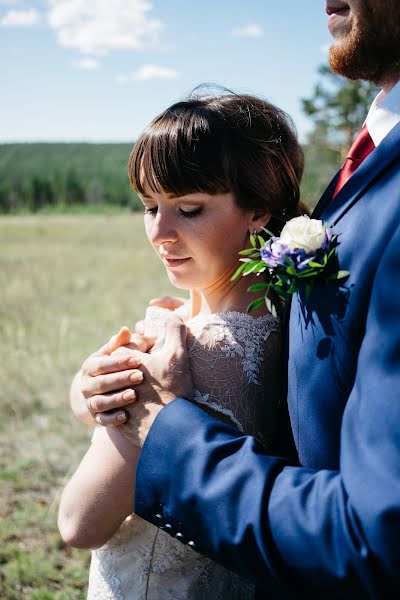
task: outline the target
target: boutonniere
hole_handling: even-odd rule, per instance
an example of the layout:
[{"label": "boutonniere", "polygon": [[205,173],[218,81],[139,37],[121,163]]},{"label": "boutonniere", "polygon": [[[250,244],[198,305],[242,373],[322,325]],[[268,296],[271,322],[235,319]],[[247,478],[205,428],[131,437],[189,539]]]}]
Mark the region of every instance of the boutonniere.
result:
[{"label": "boutonniere", "polygon": [[265,302],[269,311],[275,316],[279,313],[283,303],[299,290],[300,285],[304,288],[306,298],[309,298],[315,283],[344,279],[350,275],[348,271],[338,269],[338,263],[336,254],[337,238],[332,229],[323,221],[312,219],[305,215],[291,219],[286,223],[279,237],[274,236],[269,230],[263,229],[269,237],[265,240],[262,235],[250,235],[251,248],[241,251],[241,264],[233,276],[232,281],[241,275],[245,276],[254,273],[258,275],[267,271],[265,281],[252,285],[247,290],[251,292],[263,292],[263,296],[257,299],[248,306],[247,311],[250,312]]}]

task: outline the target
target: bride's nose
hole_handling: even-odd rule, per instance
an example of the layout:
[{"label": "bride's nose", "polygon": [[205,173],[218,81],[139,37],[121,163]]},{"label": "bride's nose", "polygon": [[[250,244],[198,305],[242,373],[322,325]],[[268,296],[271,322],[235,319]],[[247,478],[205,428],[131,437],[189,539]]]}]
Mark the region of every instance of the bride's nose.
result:
[{"label": "bride's nose", "polygon": [[177,241],[178,237],[177,229],[175,225],[174,220],[170,215],[159,210],[152,224],[151,228],[149,232],[149,238],[152,244],[156,245],[160,245],[167,242],[173,243]]}]

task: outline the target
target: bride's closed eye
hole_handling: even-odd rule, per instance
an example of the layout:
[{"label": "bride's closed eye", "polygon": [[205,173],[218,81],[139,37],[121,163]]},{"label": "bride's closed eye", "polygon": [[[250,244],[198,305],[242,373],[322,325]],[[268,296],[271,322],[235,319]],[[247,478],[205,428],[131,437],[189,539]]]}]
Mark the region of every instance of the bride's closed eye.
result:
[{"label": "bride's closed eye", "polygon": [[155,215],[157,212],[157,207],[150,208],[148,207],[144,207],[144,213],[146,214]]},{"label": "bride's closed eye", "polygon": [[[183,217],[188,218],[192,218],[197,216],[201,214],[203,210],[201,206],[197,208],[192,210],[187,210],[179,209],[179,214]],[[159,207],[146,207],[145,206],[144,211],[145,214],[149,214],[154,216],[157,214],[158,208]]]},{"label": "bride's closed eye", "polygon": [[187,210],[179,209],[179,213],[184,217],[191,218],[195,217],[201,214],[203,210],[202,207],[200,207],[190,210]]}]

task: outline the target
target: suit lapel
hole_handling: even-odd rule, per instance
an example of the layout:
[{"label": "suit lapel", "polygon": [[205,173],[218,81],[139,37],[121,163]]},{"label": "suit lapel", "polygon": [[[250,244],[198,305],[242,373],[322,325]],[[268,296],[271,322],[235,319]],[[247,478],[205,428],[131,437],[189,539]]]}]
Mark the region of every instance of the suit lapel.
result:
[{"label": "suit lapel", "polygon": [[335,189],[339,173],[335,177],[329,185],[313,213],[312,217],[317,219],[322,217],[330,226],[334,226],[351,208],[357,201],[366,189],[372,185],[377,178],[395,162],[400,160],[400,124],[395,126],[379,145],[363,162],[333,200],[332,196]]},{"label": "suit lapel", "polygon": [[311,218],[315,219],[319,219],[321,214],[322,214],[332,200],[332,196],[336,187],[337,181],[341,172],[339,171],[330,183],[317,204],[312,213]]}]

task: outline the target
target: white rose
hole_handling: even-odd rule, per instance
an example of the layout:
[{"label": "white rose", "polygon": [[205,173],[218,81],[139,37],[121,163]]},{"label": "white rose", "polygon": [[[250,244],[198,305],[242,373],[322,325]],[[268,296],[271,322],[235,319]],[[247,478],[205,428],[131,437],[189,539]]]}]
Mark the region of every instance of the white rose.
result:
[{"label": "white rose", "polygon": [[282,231],[280,237],[280,241],[284,244],[291,250],[300,249],[304,249],[306,253],[310,253],[320,248],[324,244],[326,227],[322,221],[308,218],[305,214],[304,216],[296,217],[287,222]]}]

